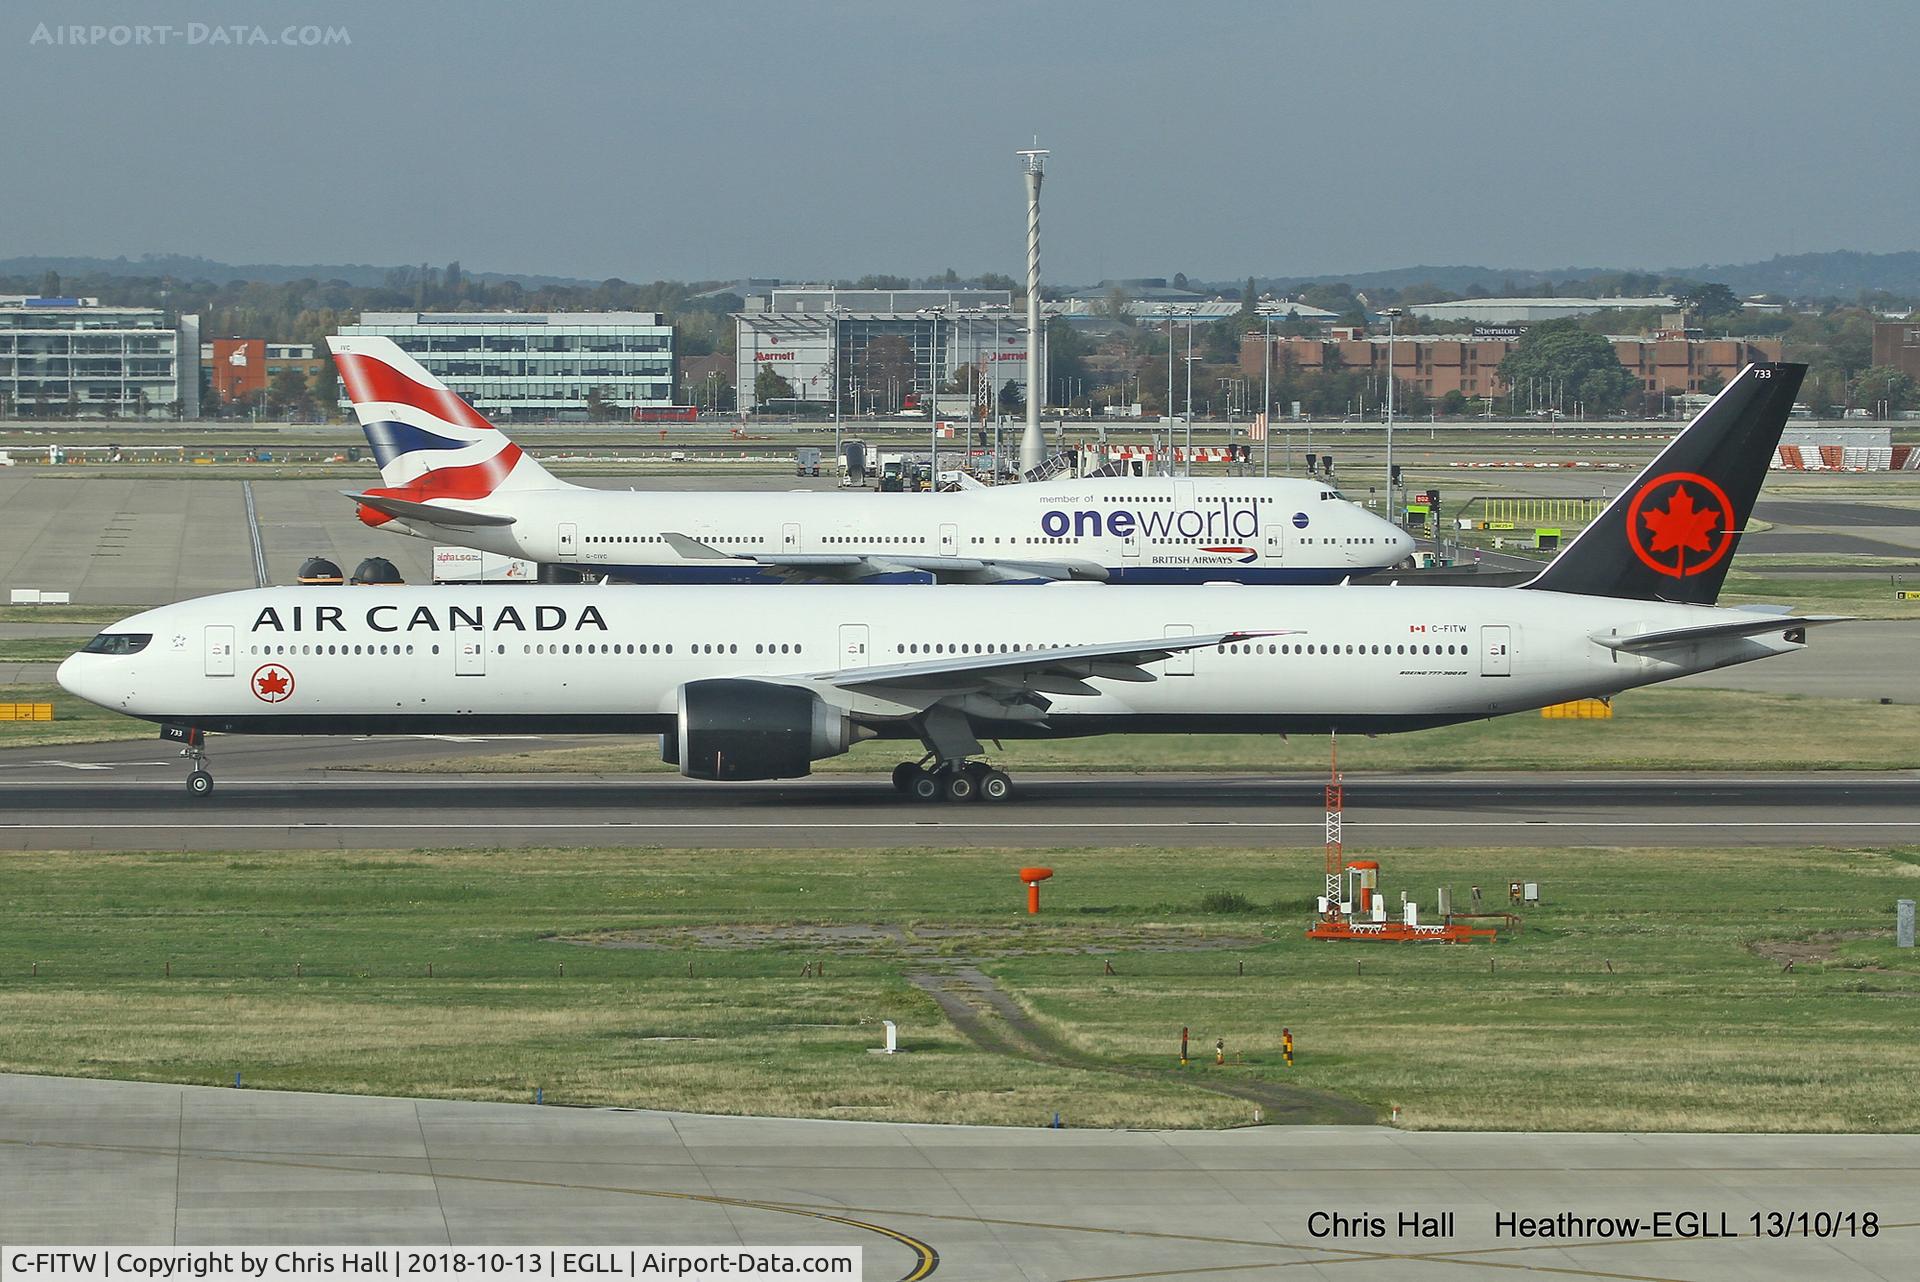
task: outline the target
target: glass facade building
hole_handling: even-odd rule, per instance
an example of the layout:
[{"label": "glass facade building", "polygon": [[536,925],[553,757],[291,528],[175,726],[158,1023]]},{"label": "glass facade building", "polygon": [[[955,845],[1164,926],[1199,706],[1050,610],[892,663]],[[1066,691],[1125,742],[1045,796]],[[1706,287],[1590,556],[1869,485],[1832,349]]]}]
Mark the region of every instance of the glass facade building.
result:
[{"label": "glass facade building", "polygon": [[675,366],[672,326],[657,312],[574,312],[570,313],[364,313],[359,324],[342,326],[341,334],[387,336],[490,419],[530,421],[583,419],[594,391],[608,408],[626,411],[674,404]]},{"label": "glass facade building", "polygon": [[996,389],[1011,379],[1025,396],[1026,333],[1023,316],[1013,313],[1008,290],[870,290],[790,286],[748,299],[747,309],[736,314],[736,386],[742,408],[761,408],[759,373],[770,370],[792,389],[792,401],[831,407],[837,383],[845,414],[893,413],[911,398],[927,397],[936,387],[983,380]]},{"label": "glass facade building", "polygon": [[183,316],[174,324],[158,309],[99,305],[98,299],[0,296],[0,416],[80,418],[193,418],[199,416],[199,317]]}]

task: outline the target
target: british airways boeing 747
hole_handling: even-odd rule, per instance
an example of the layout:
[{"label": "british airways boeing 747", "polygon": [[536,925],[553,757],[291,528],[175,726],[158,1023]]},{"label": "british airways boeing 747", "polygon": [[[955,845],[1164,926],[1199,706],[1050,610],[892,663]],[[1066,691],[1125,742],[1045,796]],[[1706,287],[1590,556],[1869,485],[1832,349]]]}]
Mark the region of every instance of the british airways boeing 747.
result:
[{"label": "british airways boeing 747", "polygon": [[930,495],[796,492],[619,492],[572,485],[554,477],[389,338],[355,336],[329,339],[348,394],[382,472],[382,486],[352,494],[367,525],[639,583],[864,582],[926,581],[984,583],[1084,580],[1120,583],[1333,583],[1406,560],[1415,546],[1405,533],[1316,480],[1240,478],[1071,478]]}]

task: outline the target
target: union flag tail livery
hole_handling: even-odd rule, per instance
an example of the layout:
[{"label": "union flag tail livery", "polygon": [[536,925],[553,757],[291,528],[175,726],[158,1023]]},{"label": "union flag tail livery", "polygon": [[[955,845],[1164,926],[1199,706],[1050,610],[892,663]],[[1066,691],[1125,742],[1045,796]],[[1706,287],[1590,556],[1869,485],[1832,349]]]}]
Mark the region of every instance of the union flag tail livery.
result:
[{"label": "union flag tail livery", "polygon": [[1748,365],[1574,541],[1525,588],[1586,595],[1708,605],[1715,602],[1808,366],[1774,363]]},{"label": "union flag tail livery", "polygon": [[485,418],[387,337],[335,337],[327,339],[359,422],[379,464],[384,486],[351,495],[360,501],[360,520],[374,527],[401,517],[424,517],[446,525],[507,523],[505,519],[466,507],[500,492],[564,487]]}]

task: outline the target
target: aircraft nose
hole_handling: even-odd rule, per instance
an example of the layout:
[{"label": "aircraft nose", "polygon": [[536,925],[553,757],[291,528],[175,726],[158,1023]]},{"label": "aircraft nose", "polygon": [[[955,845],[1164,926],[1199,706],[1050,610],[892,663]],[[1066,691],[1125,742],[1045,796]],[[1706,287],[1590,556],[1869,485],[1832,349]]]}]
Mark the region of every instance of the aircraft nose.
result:
[{"label": "aircraft nose", "polygon": [[69,655],[58,667],[55,674],[58,685],[72,695],[102,706],[108,705],[113,700],[105,682],[100,656],[81,653]]}]

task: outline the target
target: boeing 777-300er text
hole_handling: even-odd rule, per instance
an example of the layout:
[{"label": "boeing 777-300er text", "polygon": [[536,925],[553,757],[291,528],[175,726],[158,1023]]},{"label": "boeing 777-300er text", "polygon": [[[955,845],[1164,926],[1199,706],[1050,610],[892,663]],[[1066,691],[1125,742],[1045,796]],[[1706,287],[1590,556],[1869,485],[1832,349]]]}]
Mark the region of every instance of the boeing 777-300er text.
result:
[{"label": "boeing 777-300er text", "polygon": [[191,790],[208,792],[203,733],[362,734],[440,732],[659,733],[664,757],[694,779],[743,780],[792,777],[870,737],[919,742],[926,755],[895,768],[895,784],[919,798],[1006,798],[1012,783],[977,757],[982,740],[1130,732],[1398,732],[1473,720],[1626,689],[1802,649],[1808,625],[1831,620],[1774,607],[1712,608],[1806,367],[1765,363],[1746,368],[1557,558],[1523,586],[1139,587],[1057,584],[1021,591],[971,586],[824,587],[806,591],[601,586],[281,587],[235,592],[152,609],[117,623],[60,666],[59,683],[92,703],[160,723],[195,762]]},{"label": "boeing 777-300er text", "polygon": [[606,491],[559,481],[387,337],[329,338],[339,372],[381,470],[382,486],[350,494],[367,525],[637,583],[912,582],[998,583],[1073,580],[1165,584],[1222,581],[1273,584],[1333,583],[1406,560],[1415,546],[1401,529],[1343,498],[1328,482],[1287,478],[1070,478],[925,495],[891,493]]}]

